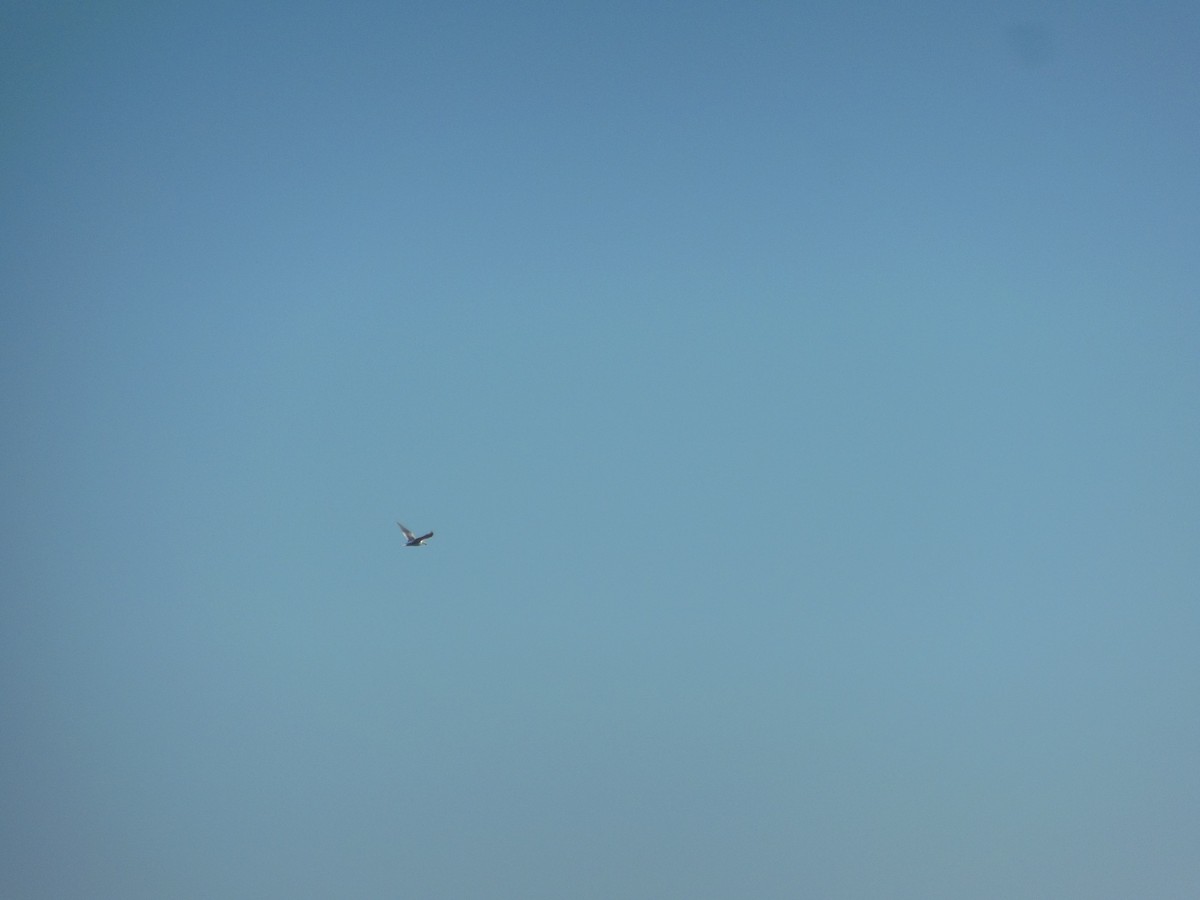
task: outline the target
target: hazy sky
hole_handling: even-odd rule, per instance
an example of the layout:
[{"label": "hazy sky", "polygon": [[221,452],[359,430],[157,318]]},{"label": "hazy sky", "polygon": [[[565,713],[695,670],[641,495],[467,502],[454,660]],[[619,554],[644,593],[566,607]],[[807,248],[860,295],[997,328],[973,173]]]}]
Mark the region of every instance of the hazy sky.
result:
[{"label": "hazy sky", "polygon": [[[1196,898],[1200,876],[1200,5],[1150,3],[13,3],[0,14],[0,360],[4,420],[0,640],[0,895],[17,900],[212,898],[776,898],[946,900]],[[394,519],[437,536],[422,550],[405,549]]]}]

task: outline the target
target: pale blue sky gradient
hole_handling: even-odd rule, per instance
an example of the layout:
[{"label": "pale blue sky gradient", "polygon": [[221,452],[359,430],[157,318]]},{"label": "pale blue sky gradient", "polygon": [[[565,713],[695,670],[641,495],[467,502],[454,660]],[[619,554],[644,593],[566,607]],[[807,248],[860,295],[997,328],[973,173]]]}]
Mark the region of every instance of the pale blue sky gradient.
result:
[{"label": "pale blue sky gradient", "polygon": [[[4,423],[0,639],[0,895],[16,900],[210,898],[819,898],[1193,900],[1200,878],[1200,6],[1180,3],[427,3],[11,5],[0,16],[0,362]],[[438,534],[423,550],[404,550],[394,519]]]}]

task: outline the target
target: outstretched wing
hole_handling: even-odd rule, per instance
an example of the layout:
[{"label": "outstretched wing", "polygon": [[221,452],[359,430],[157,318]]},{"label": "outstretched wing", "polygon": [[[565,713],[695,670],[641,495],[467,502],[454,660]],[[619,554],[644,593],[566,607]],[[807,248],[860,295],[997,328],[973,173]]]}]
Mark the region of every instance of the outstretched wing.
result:
[{"label": "outstretched wing", "polygon": [[428,539],[433,537],[434,533],[432,530],[428,534],[423,535],[416,539],[418,542],[422,542]]},{"label": "outstretched wing", "polygon": [[414,533],[405,526],[397,521],[396,525],[397,524],[403,533],[406,539],[410,541],[414,539]]}]

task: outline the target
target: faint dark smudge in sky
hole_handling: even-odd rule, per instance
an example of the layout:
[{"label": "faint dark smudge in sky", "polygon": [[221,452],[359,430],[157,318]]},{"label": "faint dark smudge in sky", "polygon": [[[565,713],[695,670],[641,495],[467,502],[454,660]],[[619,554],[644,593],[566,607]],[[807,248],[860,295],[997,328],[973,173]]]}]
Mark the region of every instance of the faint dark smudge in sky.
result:
[{"label": "faint dark smudge in sky", "polygon": [[1026,22],[1012,25],[1006,31],[1006,44],[1009,51],[1023,65],[1033,68],[1045,66],[1052,60],[1056,52],[1056,40],[1051,30],[1045,24]]}]

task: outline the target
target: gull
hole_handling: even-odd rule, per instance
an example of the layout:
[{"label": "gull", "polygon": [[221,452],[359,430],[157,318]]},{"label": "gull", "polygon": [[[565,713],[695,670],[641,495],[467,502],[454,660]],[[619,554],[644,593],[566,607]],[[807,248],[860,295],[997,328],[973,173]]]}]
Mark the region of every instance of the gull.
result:
[{"label": "gull", "polygon": [[403,533],[407,541],[406,546],[411,547],[423,546],[428,539],[433,537],[434,533],[431,531],[426,534],[417,537],[414,533],[401,523],[397,522],[397,524]]}]

